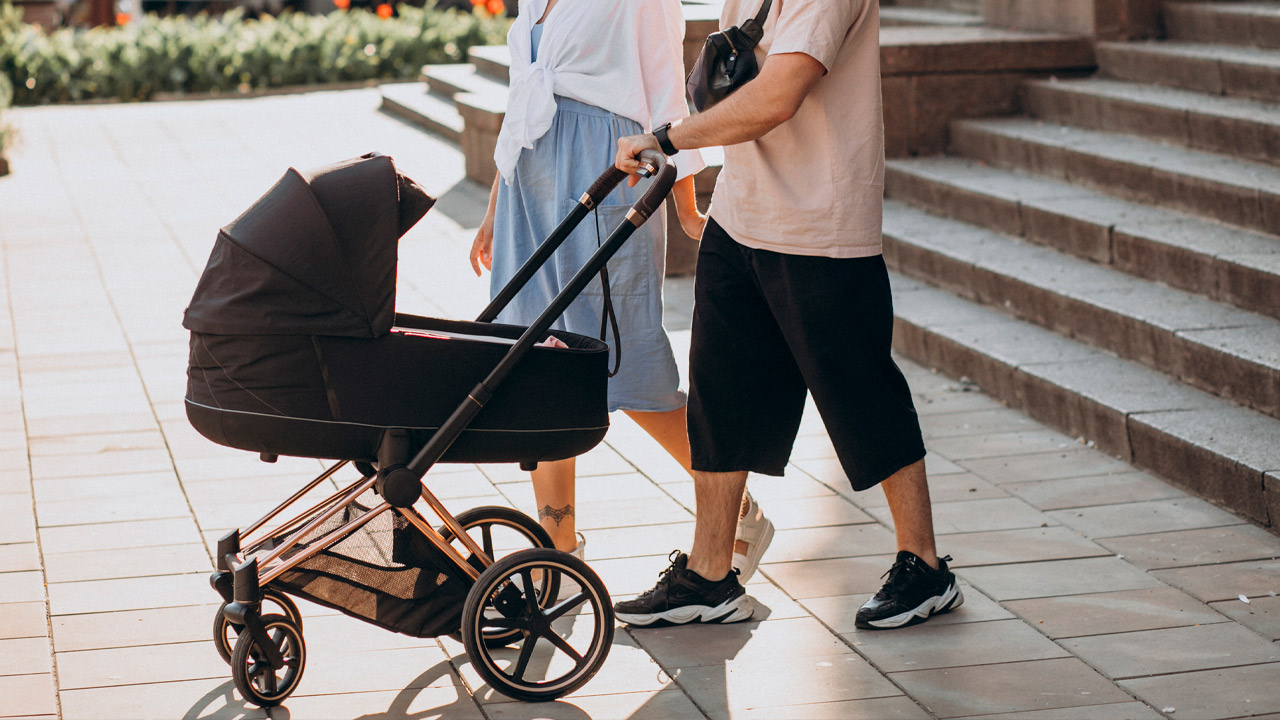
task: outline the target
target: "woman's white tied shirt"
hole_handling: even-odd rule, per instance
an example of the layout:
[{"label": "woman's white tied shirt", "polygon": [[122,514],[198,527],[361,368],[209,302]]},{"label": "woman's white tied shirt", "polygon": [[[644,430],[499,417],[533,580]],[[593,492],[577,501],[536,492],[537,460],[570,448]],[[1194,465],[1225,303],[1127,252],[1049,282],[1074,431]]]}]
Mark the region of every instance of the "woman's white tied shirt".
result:
[{"label": "woman's white tied shirt", "polygon": [[[545,21],[536,62],[531,61],[531,28],[544,13],[548,0],[523,0],[507,39],[511,54],[510,87],[506,113],[495,150],[496,167],[509,185],[522,150],[533,146],[551,127],[556,111],[556,94],[592,105],[639,123],[646,130],[689,116],[684,94],[683,41],[685,24],[678,0],[559,0]],[[698,151],[684,151],[675,160],[681,179],[706,167]]]}]

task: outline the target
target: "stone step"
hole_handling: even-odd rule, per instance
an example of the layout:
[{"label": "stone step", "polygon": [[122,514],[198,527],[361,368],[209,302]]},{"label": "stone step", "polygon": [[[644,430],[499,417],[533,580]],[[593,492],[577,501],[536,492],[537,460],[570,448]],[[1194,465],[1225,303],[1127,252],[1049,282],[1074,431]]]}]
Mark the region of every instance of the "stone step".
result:
[{"label": "stone step", "polygon": [[449,65],[428,65],[423,67],[421,76],[431,90],[441,96],[450,97],[463,92],[483,94],[495,94],[507,92],[509,86],[480,73],[472,64],[453,64]]},{"label": "stone step", "polygon": [[1027,109],[1033,115],[1045,120],[1092,129],[1129,134],[1168,141],[1185,147],[1280,165],[1280,104],[1210,95],[1186,90],[1100,78],[1062,81],[1052,80],[1028,82],[1027,87]]},{"label": "stone step", "polygon": [[1280,49],[1280,2],[1165,2],[1163,16],[1169,37],[1178,41],[1245,45],[1275,49]]},{"label": "stone step", "polygon": [[1154,42],[1099,42],[1096,49],[1100,71],[1103,75],[1120,79],[1178,87],[1212,94],[1245,97],[1271,102],[1280,102],[1280,51],[1230,45],[1156,41]]},{"label": "stone step", "polygon": [[881,11],[890,8],[916,8],[942,10],[976,15],[981,13],[982,0],[881,0]]},{"label": "stone step", "polygon": [[382,98],[380,107],[383,111],[440,136],[451,142],[461,142],[465,121],[451,98],[428,91],[423,82],[384,83],[380,88]]},{"label": "stone step", "polygon": [[500,46],[474,46],[468,49],[468,60],[481,75],[503,84],[509,83],[509,70],[511,62],[509,46],[502,45]]},{"label": "stone step", "polygon": [[1141,277],[1280,319],[1280,238],[1239,229],[1186,214],[1116,198],[1056,180],[1005,171],[962,158],[944,157],[887,161],[886,165],[886,197],[922,208],[928,212],[1009,234]]},{"label": "stone step", "polygon": [[1009,314],[1146,366],[1226,399],[1280,419],[1280,320],[1247,311],[1149,281],[986,229],[930,214],[890,200],[886,205],[884,232],[886,262],[899,271],[987,305],[1003,308]]},{"label": "stone step", "polygon": [[1190,212],[1245,228],[1280,235],[1280,168],[1200,151],[1178,148],[1136,137],[1101,132],[1023,118],[977,120],[957,120],[951,124],[951,143],[959,154],[998,167],[1043,175],[1098,189],[1119,197]]},{"label": "stone step", "polygon": [[1128,361],[894,273],[893,279],[895,316],[895,349],[906,357],[955,377],[966,377],[1009,405],[1066,433],[1095,443],[1099,448],[1157,474],[1265,526],[1276,527],[1280,519],[1280,421],[1187,386],[1142,365]]},{"label": "stone step", "polygon": [[981,15],[944,9],[887,6],[880,9],[880,18],[881,26],[887,27],[894,26],[980,26],[984,24]]}]

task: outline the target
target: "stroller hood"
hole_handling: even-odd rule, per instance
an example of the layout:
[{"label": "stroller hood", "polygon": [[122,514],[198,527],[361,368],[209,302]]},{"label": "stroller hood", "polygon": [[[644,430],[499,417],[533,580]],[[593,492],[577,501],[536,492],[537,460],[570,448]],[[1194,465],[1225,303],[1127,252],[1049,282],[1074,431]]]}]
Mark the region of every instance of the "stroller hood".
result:
[{"label": "stroller hood", "polygon": [[184,327],[194,332],[223,335],[322,335],[373,338],[389,333],[395,318],[395,292],[398,241],[435,203],[416,182],[398,173],[390,157],[372,154],[305,173],[291,169],[245,213],[221,230],[183,320]]}]

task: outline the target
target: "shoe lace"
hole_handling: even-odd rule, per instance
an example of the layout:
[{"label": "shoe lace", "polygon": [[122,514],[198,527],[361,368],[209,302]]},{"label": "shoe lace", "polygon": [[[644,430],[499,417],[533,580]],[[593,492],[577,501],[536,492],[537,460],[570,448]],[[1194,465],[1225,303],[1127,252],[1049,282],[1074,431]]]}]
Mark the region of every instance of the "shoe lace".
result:
[{"label": "shoe lace", "polygon": [[[877,596],[882,598],[892,593],[903,586],[911,582],[911,577],[932,570],[920,559],[913,555],[897,562],[880,577],[887,579]],[[938,558],[944,562],[952,560],[951,555]]]},{"label": "shoe lace", "polygon": [[676,563],[681,551],[677,549],[672,551],[669,555],[669,559],[670,563],[666,569],[660,571],[659,578],[655,586],[641,595],[640,598],[647,598],[652,596],[662,588],[670,583],[670,578],[676,568]]}]

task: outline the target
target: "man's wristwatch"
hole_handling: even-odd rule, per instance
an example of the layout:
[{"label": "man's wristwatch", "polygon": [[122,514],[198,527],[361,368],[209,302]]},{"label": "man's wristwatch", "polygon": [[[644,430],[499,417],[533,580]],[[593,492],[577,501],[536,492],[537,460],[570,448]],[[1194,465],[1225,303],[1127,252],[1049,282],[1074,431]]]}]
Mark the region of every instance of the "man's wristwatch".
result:
[{"label": "man's wristwatch", "polygon": [[669,156],[673,156],[679,152],[670,141],[668,136],[668,132],[673,125],[669,122],[654,129],[653,134],[657,140],[662,151]]}]

